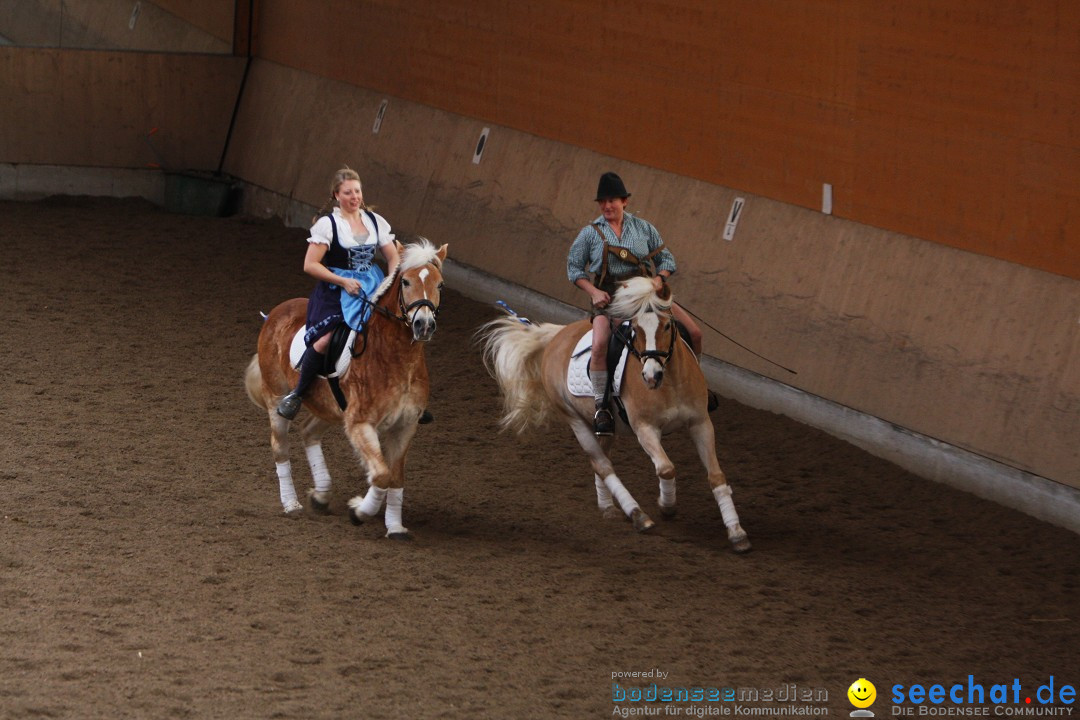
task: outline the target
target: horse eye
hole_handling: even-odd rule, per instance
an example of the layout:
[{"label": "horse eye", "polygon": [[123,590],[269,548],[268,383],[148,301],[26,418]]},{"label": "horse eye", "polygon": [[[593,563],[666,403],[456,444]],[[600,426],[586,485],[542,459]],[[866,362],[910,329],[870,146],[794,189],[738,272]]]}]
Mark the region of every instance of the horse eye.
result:
[{"label": "horse eye", "polygon": [[409,287],[411,286],[411,282],[407,279],[403,279],[402,282],[402,286],[405,287]]},{"label": "horse eye", "polygon": [[444,287],[444,283],[442,282],[440,282],[437,287],[437,289],[441,291]]}]

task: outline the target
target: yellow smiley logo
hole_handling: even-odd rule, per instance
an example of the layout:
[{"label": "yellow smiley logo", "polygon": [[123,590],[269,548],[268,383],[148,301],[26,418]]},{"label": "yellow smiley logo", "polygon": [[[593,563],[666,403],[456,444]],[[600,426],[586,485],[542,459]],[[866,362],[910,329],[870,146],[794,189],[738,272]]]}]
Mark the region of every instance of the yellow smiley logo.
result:
[{"label": "yellow smiley logo", "polygon": [[864,678],[860,678],[849,687],[847,694],[849,700],[854,707],[859,708],[866,708],[873,704],[876,697],[876,688],[872,683]]}]

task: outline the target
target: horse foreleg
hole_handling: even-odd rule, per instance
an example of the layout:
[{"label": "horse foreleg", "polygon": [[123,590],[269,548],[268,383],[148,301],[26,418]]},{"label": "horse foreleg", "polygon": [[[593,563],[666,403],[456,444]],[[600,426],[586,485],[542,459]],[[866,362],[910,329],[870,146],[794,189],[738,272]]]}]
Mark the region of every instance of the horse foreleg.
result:
[{"label": "horse foreleg", "polygon": [[613,519],[619,516],[620,510],[616,509],[614,505],[611,492],[608,489],[603,479],[598,475],[594,473],[594,481],[597,497],[597,501],[601,514],[604,519]]},{"label": "horse foreleg", "polygon": [[295,516],[301,513],[303,508],[297,499],[289,456],[289,441],[288,437],[289,421],[277,414],[273,408],[268,411],[271,430],[271,447],[279,483],[279,493],[284,512],[290,516]]},{"label": "horse foreleg", "polygon": [[707,418],[690,428],[690,433],[700,458],[708,473],[708,479],[722,516],[727,532],[728,538],[736,552],[745,552],[752,549],[747,534],[741,526],[732,498],[732,491],[720,466],[716,455],[714,430],[711,421]]},{"label": "horse foreleg", "polygon": [[324,513],[328,512],[331,486],[331,479],[321,445],[322,439],[330,424],[311,414],[302,427],[301,433],[309,466],[313,477],[314,487],[308,493],[308,498],[311,508],[317,512]]},{"label": "horse foreleg", "polygon": [[675,467],[662,445],[661,434],[657,427],[650,425],[643,425],[634,428],[640,444],[653,462],[659,483],[659,493],[658,504],[662,516],[669,519],[674,517],[676,513],[676,494]]},{"label": "horse foreleg", "polygon": [[350,518],[354,524],[360,524],[377,516],[385,501],[390,482],[391,472],[382,454],[378,436],[374,427],[367,423],[358,423],[348,429],[348,437],[355,450],[362,457],[367,468],[368,489],[364,497],[356,496],[349,500]]},{"label": "horse foreleg", "polygon": [[[591,425],[576,417],[571,423],[571,427],[580,445],[589,458],[594,472],[594,477],[598,479],[597,485],[598,505],[607,518],[613,497],[625,515],[630,518],[636,530],[642,532],[652,528],[655,524],[641,508],[617,476],[605,449],[597,439]],[[607,494],[602,493],[600,479]],[[604,503],[605,497],[608,503],[606,508]],[[610,447],[610,438],[606,444]]]},{"label": "horse foreleg", "polygon": [[387,492],[384,520],[387,530],[386,536],[391,539],[406,540],[411,539],[411,535],[406,527],[402,523],[402,516],[404,473],[405,458],[403,454],[394,464],[391,485]]},{"label": "horse foreleg", "polygon": [[[598,507],[604,519],[615,519],[621,516],[621,511],[614,506],[612,494],[608,489],[602,477],[594,472],[594,483],[596,491]],[[613,443],[613,436],[601,436],[597,438],[597,442],[605,456],[610,459],[610,449]]]}]

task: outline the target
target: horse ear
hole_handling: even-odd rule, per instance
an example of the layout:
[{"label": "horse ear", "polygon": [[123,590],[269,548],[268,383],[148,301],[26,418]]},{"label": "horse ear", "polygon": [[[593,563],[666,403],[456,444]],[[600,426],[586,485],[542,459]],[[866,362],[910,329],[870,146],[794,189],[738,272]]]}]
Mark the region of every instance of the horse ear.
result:
[{"label": "horse ear", "polygon": [[404,252],[405,248],[401,241],[395,238],[394,243],[397,251],[400,257],[403,252]]},{"label": "horse ear", "polygon": [[669,300],[671,297],[671,288],[665,282],[657,293],[657,296],[660,300],[665,301]]},{"label": "horse ear", "polygon": [[436,254],[440,261],[440,263],[446,260],[448,249],[448,244],[443,244],[438,250]]}]

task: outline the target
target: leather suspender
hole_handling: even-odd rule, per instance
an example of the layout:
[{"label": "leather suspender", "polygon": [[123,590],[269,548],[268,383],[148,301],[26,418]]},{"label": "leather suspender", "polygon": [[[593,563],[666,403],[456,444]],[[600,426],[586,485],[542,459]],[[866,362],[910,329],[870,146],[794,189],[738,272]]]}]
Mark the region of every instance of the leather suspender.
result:
[{"label": "leather suspender", "polygon": [[[663,242],[643,258],[639,258],[629,249],[609,244],[603,235],[600,223],[594,223],[592,226],[597,233],[603,245],[601,268],[595,284],[599,287],[607,277],[608,261],[609,253],[616,256],[624,262],[638,267],[642,274],[651,277],[655,275],[657,264],[655,258],[664,248]],[[647,267],[646,263],[652,263],[652,268]]]}]

